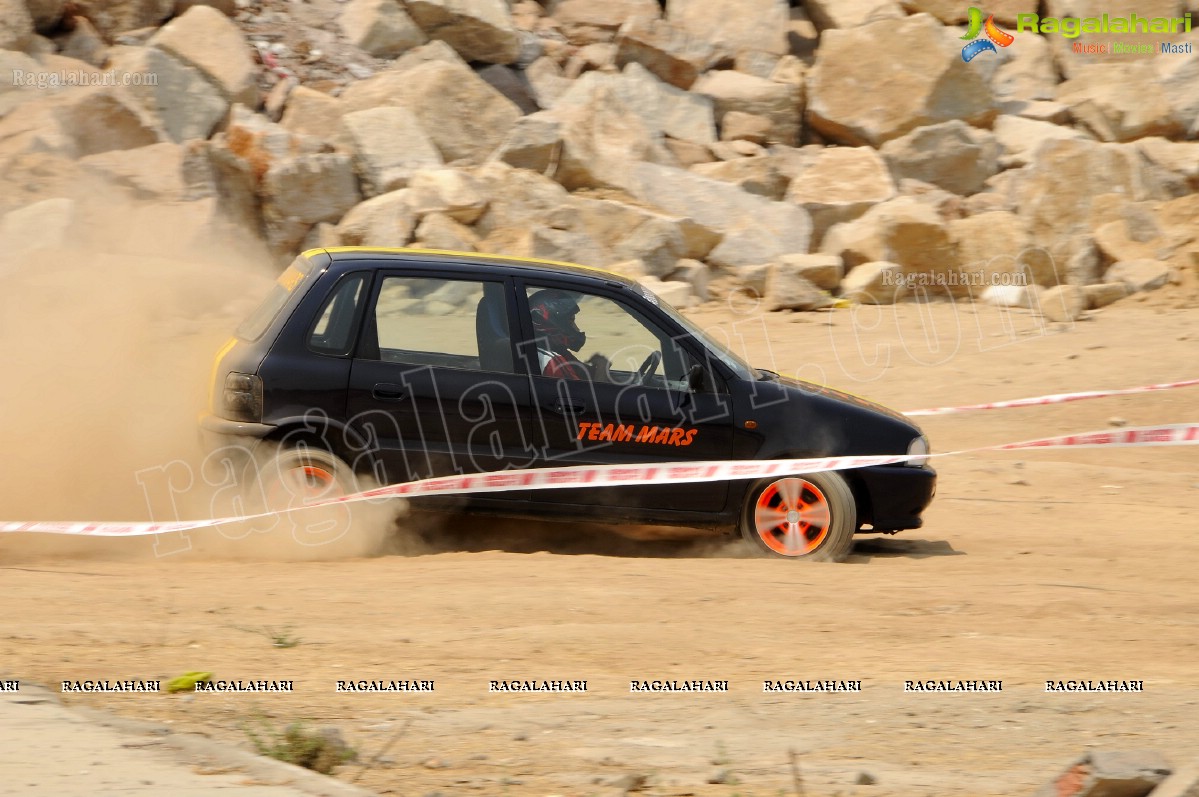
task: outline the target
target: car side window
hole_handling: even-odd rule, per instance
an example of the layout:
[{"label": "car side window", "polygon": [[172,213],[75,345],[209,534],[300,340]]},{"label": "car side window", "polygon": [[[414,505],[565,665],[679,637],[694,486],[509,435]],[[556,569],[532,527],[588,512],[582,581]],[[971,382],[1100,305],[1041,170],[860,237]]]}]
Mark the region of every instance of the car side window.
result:
[{"label": "car side window", "polygon": [[351,348],[357,325],[358,311],[366,282],[366,274],[352,274],[343,278],[326,301],[308,338],[308,345],[314,351],[325,354],[338,355],[348,354]]},{"label": "car side window", "polygon": [[586,378],[618,384],[688,390],[687,374],[696,361],[672,340],[665,330],[625,303],[599,294],[534,285],[526,287],[526,296],[535,336],[537,362],[530,364],[544,376],[579,379]]},{"label": "car side window", "polygon": [[368,319],[367,337],[374,337],[364,355],[390,362],[511,373],[513,369],[504,284],[495,282],[417,277],[387,276],[382,280],[373,313]]}]

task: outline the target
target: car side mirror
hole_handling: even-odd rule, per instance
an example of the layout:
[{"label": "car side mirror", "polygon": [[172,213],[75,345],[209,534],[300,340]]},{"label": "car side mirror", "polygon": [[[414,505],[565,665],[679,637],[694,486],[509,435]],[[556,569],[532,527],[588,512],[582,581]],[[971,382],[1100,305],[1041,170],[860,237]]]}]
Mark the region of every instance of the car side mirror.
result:
[{"label": "car side mirror", "polygon": [[702,365],[696,362],[689,370],[686,377],[686,382],[688,387],[691,392],[700,392],[704,386],[706,373]]}]

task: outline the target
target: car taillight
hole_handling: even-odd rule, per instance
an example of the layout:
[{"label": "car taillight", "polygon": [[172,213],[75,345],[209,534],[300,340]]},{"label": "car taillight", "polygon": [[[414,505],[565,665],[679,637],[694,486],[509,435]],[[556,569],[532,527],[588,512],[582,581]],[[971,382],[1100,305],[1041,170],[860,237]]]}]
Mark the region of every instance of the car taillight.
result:
[{"label": "car taillight", "polygon": [[225,417],[236,420],[260,422],[262,413],[262,381],[257,375],[235,372],[230,372],[226,377],[223,393],[223,408]]}]

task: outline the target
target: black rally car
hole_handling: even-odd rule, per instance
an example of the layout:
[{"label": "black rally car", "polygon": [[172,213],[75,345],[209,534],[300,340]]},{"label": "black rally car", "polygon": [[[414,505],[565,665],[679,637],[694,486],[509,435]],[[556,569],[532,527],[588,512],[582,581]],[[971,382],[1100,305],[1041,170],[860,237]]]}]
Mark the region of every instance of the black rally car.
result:
[{"label": "black rally car", "polygon": [[904,464],[747,481],[527,490],[482,494],[458,500],[459,509],[510,515],[735,529],[769,555],[838,561],[848,554],[856,531],[890,532],[917,527],[935,489],[935,472],[926,464],[927,442],[920,429],[903,416],[858,398],[751,367],[636,282],[594,268],[488,255],[399,249],[333,248],[306,251],[284,272],[266,299],[219,352],[213,367],[211,410],[200,422],[204,431],[222,442],[281,444],[275,468],[314,494],[329,495],[356,489],[355,475],[368,474],[384,484],[472,472],[573,465],[901,454],[918,456]]}]

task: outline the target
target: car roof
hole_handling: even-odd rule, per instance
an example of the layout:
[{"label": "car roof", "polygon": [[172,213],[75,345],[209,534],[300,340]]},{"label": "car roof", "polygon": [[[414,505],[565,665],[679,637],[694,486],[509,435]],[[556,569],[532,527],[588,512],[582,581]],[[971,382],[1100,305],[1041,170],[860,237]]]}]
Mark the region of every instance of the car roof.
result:
[{"label": "car roof", "polygon": [[509,269],[514,266],[527,268],[531,271],[565,274],[619,282],[628,286],[637,286],[636,282],[622,275],[599,268],[568,262],[486,253],[414,248],[351,246],[317,248],[304,252],[303,256],[307,257],[323,252],[328,254],[334,262],[344,262],[362,259],[386,259],[400,261],[419,261],[422,265],[451,264],[461,264]]}]

